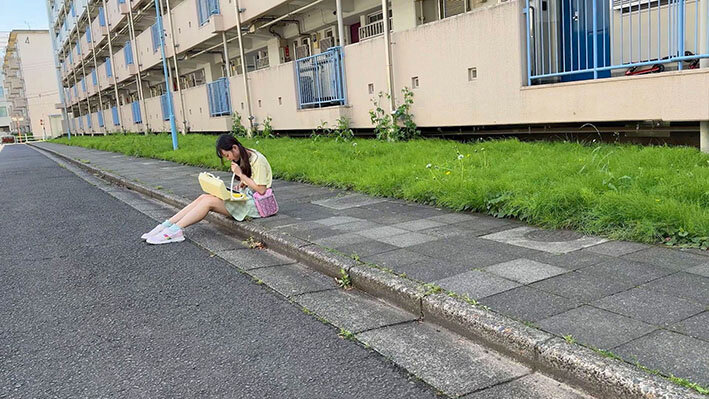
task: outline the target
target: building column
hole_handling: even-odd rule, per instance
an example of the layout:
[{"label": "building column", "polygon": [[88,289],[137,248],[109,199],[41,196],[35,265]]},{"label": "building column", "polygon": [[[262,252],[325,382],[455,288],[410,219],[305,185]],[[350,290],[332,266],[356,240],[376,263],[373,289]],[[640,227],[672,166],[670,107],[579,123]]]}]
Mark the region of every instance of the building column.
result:
[{"label": "building column", "polygon": [[[709,0],[699,0],[699,16],[700,14],[699,23],[699,52],[703,54],[709,54]],[[709,153],[709,120],[700,121],[700,150],[705,153]],[[700,61],[700,68],[709,68],[709,59],[703,57]]]},{"label": "building column", "polygon": [[122,131],[125,131],[123,120],[121,107],[115,71],[115,67],[114,56],[112,49],[112,43],[111,36],[112,30],[111,23],[108,16],[109,16],[108,9],[106,4],[106,0],[102,0],[102,2],[105,14],[107,33],[107,39],[109,51],[109,58],[111,66],[113,85],[118,118],[119,122],[119,126]]},{"label": "building column", "polygon": [[170,26],[171,40],[170,40],[173,52],[174,76],[180,101],[181,112],[183,129],[182,132],[183,135],[187,133],[188,126],[187,123],[187,117],[184,105],[184,99],[181,87],[180,76],[178,67],[174,28],[172,18],[172,9],[170,5],[170,0],[166,0],[167,13],[166,14],[162,8],[162,2],[160,2],[161,10],[161,15],[168,15],[168,22]]},{"label": "building column", "polygon": [[241,29],[241,18],[240,13],[241,9],[239,5],[239,0],[234,0],[236,15],[236,25],[239,47],[242,71],[243,82],[245,90],[245,100],[247,107],[248,116],[250,128],[248,133],[249,137],[253,134],[254,128],[254,119],[252,111],[248,81],[247,74],[248,76],[244,49],[243,36]]},{"label": "building column", "polygon": [[133,53],[137,71],[136,78],[136,83],[138,90],[139,102],[140,100],[142,111],[142,118],[145,129],[145,134],[147,135],[150,128],[148,121],[148,117],[142,83],[140,63],[139,53],[137,47],[137,39],[135,35],[133,20],[132,5],[129,3],[129,34],[131,42],[131,49]]},{"label": "building column", "polygon": [[390,95],[389,98],[390,112],[393,113],[396,108],[396,102],[395,98],[396,94],[394,87],[394,82],[392,61],[391,38],[388,14],[388,0],[382,0],[383,25],[384,35],[384,43],[387,78],[387,87]]}]

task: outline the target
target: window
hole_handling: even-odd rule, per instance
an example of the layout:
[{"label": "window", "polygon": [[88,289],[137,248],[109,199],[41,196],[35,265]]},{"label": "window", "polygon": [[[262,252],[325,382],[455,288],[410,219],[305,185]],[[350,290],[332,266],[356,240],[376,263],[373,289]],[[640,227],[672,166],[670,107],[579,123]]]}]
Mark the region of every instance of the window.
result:
[{"label": "window", "polygon": [[211,15],[220,13],[218,0],[197,0],[197,7],[198,15],[200,26],[207,23]]},{"label": "window", "polygon": [[199,70],[185,74],[181,77],[182,86],[185,88],[189,88],[205,84],[205,74],[203,69]]},{"label": "window", "polygon": [[1,85],[0,87],[0,98],[3,98],[4,96],[4,89]]},{"label": "window", "polygon": [[8,116],[7,109],[5,106],[0,106],[0,117],[6,117]]}]

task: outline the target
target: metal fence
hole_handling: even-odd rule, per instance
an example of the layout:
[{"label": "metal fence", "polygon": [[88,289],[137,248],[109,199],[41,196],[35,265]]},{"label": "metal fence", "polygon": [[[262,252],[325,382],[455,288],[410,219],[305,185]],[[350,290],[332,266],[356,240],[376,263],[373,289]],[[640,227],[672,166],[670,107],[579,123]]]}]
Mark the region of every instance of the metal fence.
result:
[{"label": "metal fence", "polygon": [[165,121],[169,120],[170,111],[168,99],[167,95],[171,95],[171,93],[165,93],[160,96],[160,98],[161,108],[163,121],[164,120]]},{"label": "metal fence", "polygon": [[635,75],[659,72],[669,69],[690,69],[698,67],[699,59],[709,57],[709,48],[700,49],[701,34],[706,34],[709,43],[709,31],[702,33],[700,27],[709,23],[709,11],[703,16],[698,0],[526,0],[526,19],[527,73],[529,85],[544,83],[595,79],[621,75]]},{"label": "metal fence", "polygon": [[142,118],[140,106],[140,102],[136,100],[136,101],[132,102],[131,105],[132,115],[133,119],[133,123],[137,124],[142,123]]},{"label": "metal fence", "polygon": [[220,13],[219,4],[219,0],[197,0],[197,5],[199,22],[200,26],[205,24],[209,19],[211,15]]},{"label": "metal fence", "polygon": [[207,91],[209,104],[210,116],[222,116],[231,114],[231,106],[229,86],[229,82],[227,78],[221,78],[207,84]]},{"label": "metal fence", "polygon": [[97,76],[96,71],[94,68],[91,73],[92,78],[92,82],[94,86],[97,86]]},{"label": "metal fence", "polygon": [[92,128],[92,125],[91,114],[86,114],[86,120],[87,128],[90,129]]},{"label": "metal fence", "polygon": [[112,77],[112,70],[111,61],[110,57],[106,57],[105,60],[105,66],[106,76],[108,77]]},{"label": "metal fence", "polygon": [[103,110],[99,110],[97,113],[98,126],[100,127],[104,127],[104,121],[103,114]]},{"label": "metal fence", "polygon": [[345,104],[345,97],[344,93],[342,64],[343,64],[341,47],[334,47],[322,53],[296,60],[295,64],[296,70],[296,81],[298,88],[298,103],[300,108],[319,107]]},{"label": "metal fence", "polygon": [[120,124],[118,111],[117,106],[112,106],[111,109],[112,119],[114,126],[118,126]]},{"label": "metal fence", "polygon": [[99,26],[103,27],[106,26],[105,13],[104,9],[103,7],[99,7],[98,17],[99,19]]}]

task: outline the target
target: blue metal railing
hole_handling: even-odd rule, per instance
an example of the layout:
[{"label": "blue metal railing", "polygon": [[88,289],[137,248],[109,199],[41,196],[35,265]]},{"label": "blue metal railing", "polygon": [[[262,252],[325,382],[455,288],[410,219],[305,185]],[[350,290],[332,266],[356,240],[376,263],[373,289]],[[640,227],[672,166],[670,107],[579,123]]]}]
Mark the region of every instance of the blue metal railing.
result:
[{"label": "blue metal railing", "polygon": [[132,101],[131,106],[133,121],[136,124],[142,123],[142,117],[141,113],[140,104],[137,100],[133,102]]},{"label": "blue metal railing", "polygon": [[157,52],[160,46],[160,33],[158,28],[158,24],[157,22],[151,26],[151,33],[153,52]]},{"label": "blue metal railing", "polygon": [[83,121],[81,117],[82,116],[78,116],[78,119],[77,117],[79,128],[83,129]]},{"label": "blue metal railing", "polygon": [[91,30],[89,29],[87,29],[86,34],[86,39],[87,43],[91,43]]},{"label": "blue metal railing", "polygon": [[[693,0],[525,0],[527,63],[528,85],[564,81],[572,81],[603,78],[623,74],[629,76],[663,71],[667,68],[686,69],[698,68],[700,58],[709,58],[709,48],[700,48],[700,25],[709,23],[709,15],[701,15],[699,1]],[[611,73],[615,70],[625,70],[618,73]]]},{"label": "blue metal railing", "polygon": [[169,106],[170,102],[168,100],[168,95],[171,95],[171,93],[165,93],[160,96],[162,115],[163,120],[165,121],[169,120],[170,110]]},{"label": "blue metal railing", "polygon": [[76,85],[73,86],[74,96],[78,98],[78,89]]},{"label": "blue metal railing", "polygon": [[200,26],[205,24],[209,19],[211,15],[220,13],[218,0],[197,0],[197,6],[199,22]]},{"label": "blue metal railing", "polygon": [[86,85],[85,78],[82,78],[80,82],[81,83],[82,91],[85,92],[87,91]]},{"label": "blue metal railing", "polygon": [[298,92],[298,102],[299,108],[341,105],[345,103],[345,96],[343,82],[343,74],[342,67],[343,63],[341,47],[333,47],[328,50],[319,54],[299,59],[295,61],[296,75],[296,81]]},{"label": "blue metal railing", "polygon": [[99,110],[97,113],[98,125],[100,127],[104,127],[103,112],[103,110]]},{"label": "blue metal railing", "polygon": [[73,52],[69,52],[68,54],[69,56],[69,60],[71,65],[73,65],[74,61],[73,63]]},{"label": "blue metal railing", "polygon": [[83,54],[81,52],[81,48],[79,42],[77,42],[75,47],[76,49],[77,54],[79,55]]},{"label": "blue metal railing", "polygon": [[86,114],[86,118],[87,128],[90,129],[92,128],[92,125],[91,114]]},{"label": "blue metal railing", "polygon": [[124,50],[124,56],[126,64],[127,65],[132,65],[134,61],[133,62],[132,44],[130,40],[125,43]]},{"label": "blue metal railing", "polygon": [[92,82],[95,87],[97,84],[97,74],[95,69],[93,69],[91,73],[92,81]]},{"label": "blue metal railing", "polygon": [[106,26],[105,13],[105,12],[103,7],[99,7],[98,17],[99,19],[99,25],[102,27]]},{"label": "blue metal railing", "polygon": [[207,91],[209,104],[210,116],[223,116],[231,114],[231,106],[229,86],[229,82],[227,78],[221,78],[207,84]]},{"label": "blue metal railing", "polygon": [[107,77],[112,77],[112,70],[111,61],[110,57],[106,57],[105,60],[105,65],[106,73]]},{"label": "blue metal railing", "polygon": [[118,111],[117,106],[112,106],[111,109],[112,119],[114,126],[118,126],[120,122],[119,119]]}]

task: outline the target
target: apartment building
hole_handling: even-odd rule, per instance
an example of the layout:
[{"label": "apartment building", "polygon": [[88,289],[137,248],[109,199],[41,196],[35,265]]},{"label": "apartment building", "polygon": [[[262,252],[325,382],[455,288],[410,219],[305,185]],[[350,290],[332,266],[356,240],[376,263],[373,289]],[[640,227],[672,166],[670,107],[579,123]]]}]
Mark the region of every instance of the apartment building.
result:
[{"label": "apartment building", "polygon": [[[11,131],[12,121],[9,115],[10,104],[7,100],[7,96],[5,95],[4,82],[4,74],[1,68],[0,71],[0,134],[5,134]],[[0,32],[0,65],[2,65],[4,58],[5,50],[9,37],[9,32]]]},{"label": "apartment building", "polygon": [[[217,132],[230,130],[233,112],[259,126],[268,118],[277,130],[309,130],[342,117],[350,119],[352,128],[372,128],[369,112],[381,92],[393,94],[391,102],[384,97],[381,105],[390,109],[402,104],[402,88],[414,92],[414,119],[420,127],[477,130],[503,128],[516,131],[552,130],[559,125],[579,129],[589,125],[642,127],[660,136],[681,130],[709,146],[709,68],[705,68],[709,43],[707,0],[388,0],[127,0],[47,0],[66,112],[73,130],[81,134],[126,131],[169,131],[167,95],[172,96],[178,129],[184,132]],[[166,87],[160,46],[162,36],[168,69],[169,92]],[[163,29],[156,19],[158,3]]]},{"label": "apartment building", "polygon": [[55,66],[50,36],[48,30],[14,30],[9,33],[7,45],[2,65],[4,93],[9,103],[8,113],[12,121],[11,125],[13,133],[32,134],[38,138],[57,136],[61,135],[61,115],[55,110],[59,99],[55,76]]}]

